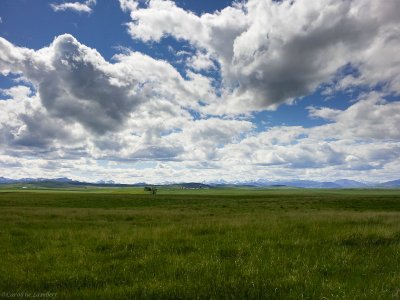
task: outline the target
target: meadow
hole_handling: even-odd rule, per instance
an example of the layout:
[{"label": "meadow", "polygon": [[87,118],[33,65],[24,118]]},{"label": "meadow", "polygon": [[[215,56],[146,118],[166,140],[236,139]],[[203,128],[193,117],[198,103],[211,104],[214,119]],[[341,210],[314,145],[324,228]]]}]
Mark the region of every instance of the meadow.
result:
[{"label": "meadow", "polygon": [[7,188],[0,190],[0,298],[21,297],[22,293],[57,299],[324,299],[400,299],[400,190],[316,190],[294,189],[258,189],[160,190],[156,196],[145,193],[142,189],[127,188],[111,189],[80,188],[64,190]]}]

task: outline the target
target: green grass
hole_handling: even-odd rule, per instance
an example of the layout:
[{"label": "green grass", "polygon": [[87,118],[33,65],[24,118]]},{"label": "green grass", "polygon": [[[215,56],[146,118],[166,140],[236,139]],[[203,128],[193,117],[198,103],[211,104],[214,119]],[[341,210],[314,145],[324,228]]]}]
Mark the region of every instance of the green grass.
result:
[{"label": "green grass", "polygon": [[154,299],[398,299],[400,295],[400,190],[289,190],[272,189],[160,190],[156,197],[143,193],[142,189],[77,189],[72,191],[3,189],[0,193],[0,298],[7,293],[56,293],[58,299],[85,299],[89,298],[112,299],[146,298]]}]

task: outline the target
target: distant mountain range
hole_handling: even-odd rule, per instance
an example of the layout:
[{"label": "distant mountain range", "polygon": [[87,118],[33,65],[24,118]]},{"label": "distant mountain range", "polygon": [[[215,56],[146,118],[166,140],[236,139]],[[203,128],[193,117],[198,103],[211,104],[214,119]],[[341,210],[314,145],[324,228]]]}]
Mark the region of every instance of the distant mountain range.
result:
[{"label": "distant mountain range", "polygon": [[253,182],[246,182],[243,184],[261,187],[276,186],[282,186],[304,188],[360,188],[395,188],[400,187],[400,180],[391,181],[385,182],[369,182],[367,183],[353,180],[345,179],[342,179],[334,181],[324,181],[302,180],[287,180],[271,181],[261,180]]},{"label": "distant mountain range", "polygon": [[[309,188],[381,188],[400,188],[400,179],[398,180],[376,183],[365,183],[353,180],[344,179],[333,181],[323,181],[301,180],[291,180],[271,181],[263,180],[240,182],[228,182],[222,181],[203,183],[192,182],[184,183],[176,183],[160,184],[157,186],[171,186],[189,189],[200,189],[216,187],[286,187]],[[20,183],[32,184],[51,187],[76,186],[93,186],[116,187],[143,186],[149,185],[145,183],[127,184],[119,184],[112,181],[100,181],[93,183],[77,181],[63,177],[50,179],[48,178],[32,178],[12,179],[0,177],[0,184],[22,184]]]},{"label": "distant mountain range", "polygon": [[32,178],[12,179],[0,177],[0,184],[33,184],[43,186],[53,187],[74,186],[108,186],[113,187],[136,186],[141,186],[146,184],[139,184],[131,185],[114,183],[113,181],[101,181],[94,183],[84,182],[78,181],[63,177],[50,179],[48,178]]}]

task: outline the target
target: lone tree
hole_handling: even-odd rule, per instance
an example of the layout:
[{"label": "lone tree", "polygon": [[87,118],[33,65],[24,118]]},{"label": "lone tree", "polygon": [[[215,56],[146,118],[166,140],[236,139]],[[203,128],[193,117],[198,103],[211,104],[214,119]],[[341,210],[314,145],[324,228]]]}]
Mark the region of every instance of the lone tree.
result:
[{"label": "lone tree", "polygon": [[146,187],[148,186],[144,187],[144,191],[149,192],[153,195],[156,195],[157,191],[157,188],[153,187]]}]

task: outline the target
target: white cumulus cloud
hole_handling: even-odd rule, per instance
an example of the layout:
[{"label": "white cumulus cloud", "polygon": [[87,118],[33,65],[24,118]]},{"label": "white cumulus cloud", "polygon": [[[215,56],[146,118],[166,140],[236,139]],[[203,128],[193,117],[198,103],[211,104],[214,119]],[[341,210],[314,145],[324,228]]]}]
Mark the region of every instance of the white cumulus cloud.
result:
[{"label": "white cumulus cloud", "polygon": [[231,96],[231,103],[222,103],[229,109],[241,104],[241,109],[263,109],[307,95],[313,91],[321,84],[329,81],[344,65],[351,64],[360,71],[363,84],[371,85],[385,83],[389,91],[400,92],[400,61],[396,51],[400,48],[399,30],[400,16],[396,12],[400,11],[399,2],[395,0],[385,1],[361,0],[362,1],[308,0],[284,1],[252,0],[241,2],[214,13],[206,13],[200,16],[179,7],[173,1],[149,0],[147,6],[129,10],[132,20],[127,29],[133,38],[145,41],[158,41],[167,35],[186,40],[199,50],[206,51],[219,61],[225,89],[235,91]]},{"label": "white cumulus cloud", "polygon": [[[395,0],[382,1],[364,0],[355,1],[313,0],[280,1],[258,0],[240,1],[220,11],[199,15],[179,7],[175,1],[150,0],[146,1],[120,0],[121,9],[130,14],[131,20],[126,26],[131,37],[146,42],[157,43],[169,35],[182,42],[169,47],[168,55],[175,53],[181,69],[171,63],[123,47],[108,61],[95,49],[83,44],[70,34],[58,35],[49,45],[37,50],[17,46],[0,37],[0,73],[14,79],[15,85],[0,90],[0,176],[7,176],[7,168],[13,168],[13,177],[52,177],[65,175],[84,180],[112,179],[121,182],[204,181],[223,180],[234,181],[286,178],[331,179],[347,178],[360,179],[397,179],[400,165],[400,103],[397,97],[400,91],[399,28],[399,2]],[[263,112],[267,117],[263,121],[254,111],[273,110],[285,103],[295,104],[320,87],[325,95],[336,95],[334,100],[314,103],[307,108],[312,127],[268,124],[270,112]],[[96,1],[55,3],[54,9],[90,12]],[[358,89],[358,93],[348,101],[340,98],[337,92]]]},{"label": "white cumulus cloud", "polygon": [[92,6],[94,6],[95,5],[97,1],[95,0],[87,0],[83,2],[68,2],[56,4],[57,3],[51,3],[50,5],[55,12],[69,10],[80,12],[91,13],[92,11]]}]

